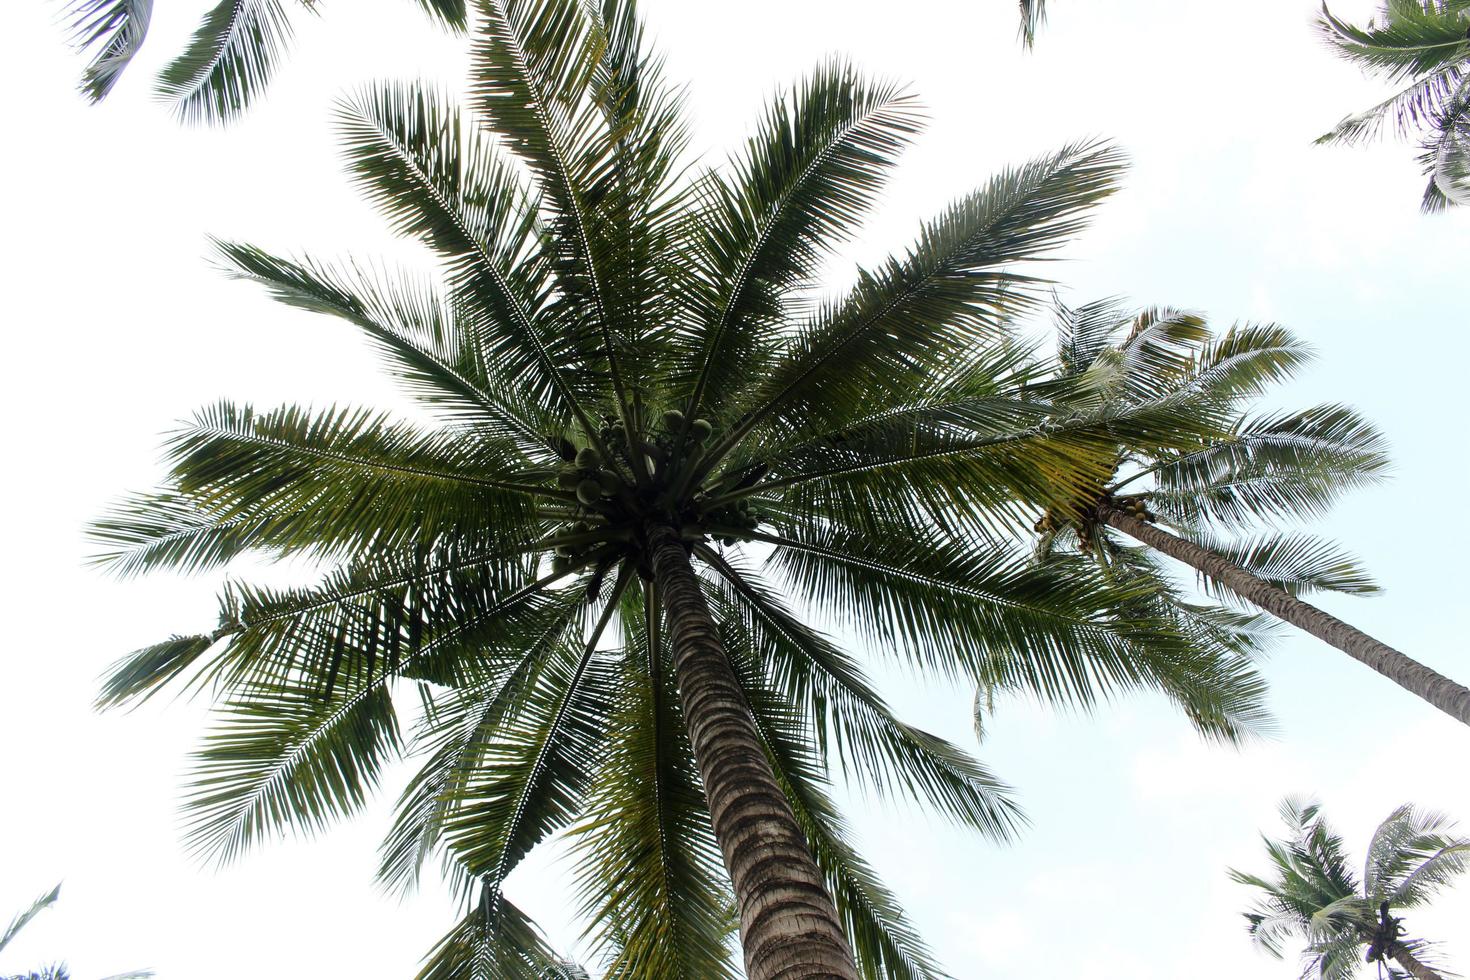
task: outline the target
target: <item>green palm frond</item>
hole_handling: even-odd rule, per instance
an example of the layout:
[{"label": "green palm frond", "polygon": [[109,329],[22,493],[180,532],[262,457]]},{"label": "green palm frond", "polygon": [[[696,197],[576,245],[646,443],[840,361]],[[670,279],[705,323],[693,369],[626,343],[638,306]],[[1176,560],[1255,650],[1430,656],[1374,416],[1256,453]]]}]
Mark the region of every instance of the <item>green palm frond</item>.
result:
[{"label": "green palm frond", "polygon": [[1383,16],[1364,27],[1358,27],[1335,16],[1323,5],[1318,26],[1325,39],[1347,60],[1374,74],[1382,75],[1391,81],[1400,81],[1420,76],[1453,61],[1470,57],[1470,11],[1460,5],[1432,2],[1424,4],[1396,3],[1390,5]]},{"label": "green palm frond", "polygon": [[783,299],[809,284],[833,246],[847,239],[871,205],[900,152],[918,130],[920,119],[914,98],[899,85],[866,83],[846,62],[831,62],[797,85],[790,94],[780,94],[768,108],[742,154],[732,160],[728,179],[715,175],[705,187],[710,199],[700,233],[702,277],[710,286],[696,311],[700,322],[693,346],[697,356],[687,410],[690,418],[706,407],[715,414],[728,413],[730,400],[754,373],[766,367],[784,317]]},{"label": "green palm frond", "polygon": [[[1377,595],[1382,591],[1364,567],[1351,555],[1334,542],[1308,535],[1279,533],[1261,535],[1240,541],[1224,541],[1205,535],[1195,535],[1194,540],[1261,579],[1293,595],[1324,591],[1355,595]],[[1228,592],[1207,577],[1200,577],[1200,584],[1205,592],[1223,598]]]},{"label": "green palm frond", "polygon": [[1116,189],[1123,163],[1120,154],[1104,144],[1079,144],[993,178],[989,186],[964,199],[924,227],[919,241],[905,257],[890,259],[876,271],[862,273],[849,297],[821,308],[788,344],[788,349],[746,399],[745,420],[710,453],[712,463],[759,425],[789,431],[831,421],[835,410],[843,422],[861,410],[867,398],[896,392],[912,394],[930,374],[941,372],[971,347],[997,335],[1001,311],[1026,302],[1021,289],[1033,281],[1028,275],[1011,271],[1012,264],[1043,259],[1084,227],[1087,212]]},{"label": "green palm frond", "polygon": [[1187,528],[1208,521],[1239,528],[1264,519],[1318,516],[1350,490],[1379,483],[1386,475],[1388,465],[1382,433],[1355,411],[1342,405],[1323,405],[1296,412],[1280,412],[1242,420],[1232,434],[1197,451],[1167,458],[1149,469],[1156,486],[1149,500],[1163,514]]},{"label": "green palm frond", "polygon": [[755,659],[739,656],[740,645],[731,645],[732,657],[747,700],[752,706],[765,748],[834,900],[864,980],[946,980],[947,976],[909,922],[897,899],[855,851],[842,820],[826,794],[826,769],[813,750],[800,712],[772,686]]},{"label": "green palm frond", "polygon": [[146,37],[152,14],[152,0],[69,0],[65,11],[71,19],[71,42],[80,51],[97,48],[84,71],[79,84],[81,92],[93,103],[101,101],[112,90],[131,61],[141,48]]},{"label": "green palm frond", "polygon": [[304,310],[335,316],[360,328],[387,359],[395,375],[432,408],[452,420],[516,441],[518,447],[540,461],[549,459],[541,433],[554,426],[556,417],[539,402],[525,397],[524,375],[506,374],[501,363],[483,358],[479,338],[471,335],[460,322],[458,306],[425,282],[381,270],[335,269],[307,258],[301,262],[279,258],[247,245],[219,242],[217,248],[230,275],[265,287],[278,301]]},{"label": "green palm frond", "polygon": [[285,54],[293,32],[282,0],[222,0],[207,13],[186,49],[163,69],[158,82],[158,97],[171,104],[181,120],[191,123],[230,123],[259,96]]},{"label": "green palm frond", "polygon": [[661,613],[651,587],[642,597],[629,592],[623,611],[624,673],[608,744],[590,792],[589,811],[594,815],[573,831],[578,857],[576,872],[585,916],[598,925],[591,937],[607,954],[607,977],[695,977],[728,980],[736,976],[730,953],[737,926],[732,913],[734,903],[686,734],[662,634]]},{"label": "green palm frond", "polygon": [[[1336,17],[1324,6],[1316,24],[1321,35],[1340,57],[1403,88],[1367,110],[1345,118],[1317,141],[1355,143],[1376,137],[1387,124],[1401,136],[1416,137],[1421,145],[1420,164],[1429,182],[1420,206],[1427,213],[1470,200],[1470,186],[1462,174],[1448,171],[1462,169],[1467,141],[1463,131],[1466,107],[1470,102],[1470,9],[1458,0],[1426,0],[1422,3],[1386,0],[1381,15],[1361,28]],[[1445,147],[1452,147],[1458,167],[1446,167]]]},{"label": "green palm frond", "polygon": [[188,843],[201,857],[231,861],[256,840],[286,826],[310,833],[360,808],[373,788],[382,765],[397,756],[400,747],[397,720],[388,691],[377,683],[362,687],[340,681],[327,696],[308,683],[279,681],[270,686],[256,685],[249,700],[225,704],[220,721],[195,759],[193,779],[186,802]]},{"label": "green palm frond", "polygon": [[55,904],[59,898],[60,886],[58,883],[51,891],[40,897],[29,907],[16,915],[0,937],[0,950],[4,949],[28,923],[43,911]]},{"label": "green palm frond", "polygon": [[618,581],[584,644],[561,644],[523,692],[513,714],[498,726],[494,739],[482,747],[476,765],[455,792],[455,797],[443,820],[445,842],[471,874],[496,887],[531,847],[548,835],[573,823],[604,751],[610,722],[609,708],[617,674],[606,653],[600,653],[597,646],[628,584],[626,573]]},{"label": "green palm frond", "polygon": [[709,593],[712,604],[719,609],[730,649],[747,651],[770,672],[770,681],[803,706],[806,725],[825,755],[829,742],[845,773],[859,784],[883,793],[926,803],[947,816],[1002,841],[1015,836],[1024,820],[1006,785],[959,748],[897,719],[854,661],[831,640],[800,621],[784,605],[776,592],[749,572],[743,572],[719,556],[709,552],[705,556],[723,581]]},{"label": "green palm frond", "polygon": [[1019,0],[1021,20],[1021,33],[1024,46],[1030,48],[1034,46],[1036,34],[1039,29],[1046,22],[1046,0]]},{"label": "green palm frond", "polygon": [[466,31],[468,24],[468,0],[416,0],[425,12],[448,28],[457,32]]},{"label": "green palm frond", "polygon": [[[587,600],[583,589],[573,588],[556,593],[527,624],[521,642],[500,641],[504,663],[461,690],[451,690],[433,698],[433,709],[420,722],[412,746],[429,757],[400,796],[394,824],[383,845],[378,877],[388,887],[403,894],[415,887],[426,859],[442,849],[444,823],[448,814],[465,799],[465,787],[507,729],[514,738],[521,699],[539,683],[554,658],[561,657],[572,638],[568,632],[578,627]],[[446,856],[445,869],[452,876],[462,871],[461,863]]]},{"label": "green palm frond", "polygon": [[416,980],[565,980],[554,953],[528,916],[501,894],[498,888],[485,886],[459,923],[430,952]]}]

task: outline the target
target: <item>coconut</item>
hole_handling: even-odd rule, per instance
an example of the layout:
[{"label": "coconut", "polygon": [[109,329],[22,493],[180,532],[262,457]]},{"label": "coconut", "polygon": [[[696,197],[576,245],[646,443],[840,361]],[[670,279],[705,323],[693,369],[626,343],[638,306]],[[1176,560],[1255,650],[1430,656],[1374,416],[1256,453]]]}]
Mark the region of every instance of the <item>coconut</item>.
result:
[{"label": "coconut", "polygon": [[683,413],[676,409],[671,409],[663,413],[662,417],[665,428],[669,430],[673,430],[682,427],[686,418]]},{"label": "coconut", "polygon": [[596,480],[592,479],[585,479],[578,483],[576,490],[577,497],[583,504],[590,505],[596,503],[602,496],[601,484]]},{"label": "coconut", "polygon": [[563,573],[570,570],[572,563],[570,557],[557,554],[552,560],[551,566],[553,573]]},{"label": "coconut", "polygon": [[596,450],[590,447],[584,447],[576,453],[575,460],[577,467],[584,469],[594,469],[600,464],[600,457]]},{"label": "coconut", "polygon": [[558,485],[565,489],[572,489],[580,482],[581,478],[580,474],[575,466],[569,466],[561,469],[558,473]]},{"label": "coconut", "polygon": [[556,556],[563,558],[570,558],[575,552],[571,545],[559,545],[554,548]]},{"label": "coconut", "polygon": [[602,470],[597,473],[596,478],[603,494],[608,496],[615,495],[622,486],[622,481],[616,473],[609,470]]},{"label": "coconut", "polygon": [[713,430],[712,424],[706,419],[695,419],[691,426],[691,434],[696,442],[702,442],[709,438]]}]

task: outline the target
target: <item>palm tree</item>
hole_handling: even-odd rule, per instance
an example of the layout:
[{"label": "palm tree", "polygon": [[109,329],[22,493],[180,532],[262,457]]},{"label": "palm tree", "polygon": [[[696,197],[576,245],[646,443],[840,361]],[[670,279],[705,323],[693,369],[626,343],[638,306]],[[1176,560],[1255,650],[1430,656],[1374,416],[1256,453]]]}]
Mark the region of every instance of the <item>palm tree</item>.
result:
[{"label": "palm tree", "polygon": [[1317,142],[1358,143],[1375,137],[1388,125],[1399,135],[1419,138],[1422,150],[1419,160],[1429,181],[1421,202],[1425,212],[1470,202],[1470,3],[1465,0],[1383,0],[1379,15],[1362,28],[1341,20],[1324,7],[1318,19],[1319,32],[1341,57],[1368,72],[1405,87],[1390,98],[1361,113],[1346,118]]},{"label": "palm tree", "polygon": [[[221,0],[207,13],[186,48],[163,69],[157,81],[157,95],[172,106],[177,115],[187,122],[224,123],[235,118],[260,96],[291,43],[292,30],[290,9],[295,5],[315,14],[317,0]],[[146,41],[154,0],[68,0],[66,10],[71,22],[71,38],[76,49],[93,54],[78,85],[83,95],[95,104],[107,96]],[[415,0],[430,17],[443,26],[460,33],[467,29],[467,0]]]},{"label": "palm tree", "polygon": [[1152,412],[1167,411],[1168,439],[1180,439],[1191,430],[1196,445],[1184,449],[1162,448],[1149,440],[1117,443],[1112,475],[1072,502],[1049,509],[1036,524],[1045,555],[1059,536],[1129,577],[1156,582],[1151,599],[1185,615],[1192,628],[1220,628],[1220,611],[1209,612],[1205,623],[1166,586],[1147,556],[1132,555],[1108,531],[1118,531],[1194,569],[1210,589],[1242,599],[1334,646],[1462,722],[1470,725],[1470,690],[1300,599],[1310,590],[1370,594],[1377,589],[1354,561],[1331,542],[1294,534],[1267,533],[1236,541],[1217,539],[1211,528],[1237,531],[1321,513],[1345,491],[1380,480],[1387,466],[1381,434],[1355,412],[1341,405],[1320,405],[1296,412],[1249,415],[1249,404],[1273,384],[1286,379],[1311,357],[1309,349],[1278,325],[1245,325],[1213,337],[1199,316],[1175,310],[1127,311],[1117,301],[1107,300],[1071,309],[1057,302],[1058,353],[1048,381],[1033,387],[1033,396],[1076,418],[1130,418],[1135,430],[1146,430]]},{"label": "palm tree", "polygon": [[[48,893],[40,897],[28,908],[17,915],[0,937],[0,953],[4,950],[26,925],[39,914],[54,905],[59,900],[60,884]],[[64,964],[54,964],[37,971],[6,976],[2,980],[70,980],[70,972]],[[143,980],[153,976],[153,972],[144,970],[113,975],[102,980]]]},{"label": "palm tree", "polygon": [[1370,842],[1361,883],[1349,867],[1342,839],[1331,831],[1315,804],[1286,800],[1280,810],[1292,834],[1287,840],[1264,839],[1274,868],[1271,880],[1231,870],[1232,880],[1263,890],[1265,896],[1246,916],[1252,938],[1272,955],[1282,957],[1284,940],[1298,935],[1306,939],[1304,978],[1315,975],[1325,980],[1351,980],[1363,962],[1384,964],[1391,959],[1405,972],[1389,969],[1392,977],[1410,976],[1419,980],[1442,980],[1440,969],[1425,963],[1426,942],[1405,937],[1402,918],[1392,913],[1422,907],[1434,894],[1470,866],[1470,839],[1454,836],[1453,827],[1444,817],[1405,805],[1395,810],[1376,830]]},{"label": "palm tree", "polygon": [[[812,298],[828,255],[864,215],[919,118],[911,95],[832,62],[774,101],[728,169],[686,177],[679,98],[663,81],[631,2],[500,0],[486,4],[475,42],[472,114],[422,86],[377,86],[340,108],[353,175],[401,232],[420,238],[443,260],[444,286],[364,264],[339,267],[221,242],[221,261],[289,305],[347,319],[379,346],[397,378],[444,421],[432,430],[364,410],[209,406],[172,437],[165,488],[129,499],[94,529],[115,571],[206,570],[245,554],[311,559],[327,567],[317,586],[281,590],[232,583],[222,595],[219,626],[136,651],[105,682],[103,705],[137,701],[171,681],[214,693],[220,720],[200,754],[187,808],[193,845],[221,859],[282,830],[314,831],[363,805],[385,764],[407,749],[423,757],[383,851],[382,880],[407,889],[437,854],[467,900],[467,915],[431,955],[424,978],[555,976],[555,959],[500,885],[531,847],[561,831],[577,842],[583,908],[617,977],[729,977],[736,925],[749,978],[930,978],[941,974],[894,899],[856,852],[825,789],[833,760],[864,787],[926,802],[959,823],[1005,839],[1021,819],[1003,784],[959,748],[896,719],[843,644],[810,625],[809,612],[849,626],[895,657],[950,678],[1004,676],[1054,699],[1087,704],[1120,689],[1160,688],[1210,735],[1238,739],[1259,719],[1259,680],[1241,659],[1196,648],[1172,623],[1135,615],[1129,593],[1084,566],[1033,567],[1005,527],[1021,512],[1102,476],[1123,421],[1066,420],[1026,397],[1025,350],[1000,322],[1039,282],[1017,265],[1052,253],[1116,186],[1123,164],[1108,146],[1076,145],[1000,175],[923,226],[917,243],[829,301]],[[422,707],[411,738],[403,734],[393,682],[417,688]]]}]

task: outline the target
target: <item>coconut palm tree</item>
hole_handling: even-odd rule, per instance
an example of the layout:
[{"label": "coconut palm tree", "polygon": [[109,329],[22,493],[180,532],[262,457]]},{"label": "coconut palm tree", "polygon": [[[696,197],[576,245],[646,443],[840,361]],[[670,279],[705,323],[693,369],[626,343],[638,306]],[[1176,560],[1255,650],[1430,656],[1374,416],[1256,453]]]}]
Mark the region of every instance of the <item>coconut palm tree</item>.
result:
[{"label": "coconut palm tree", "polygon": [[[1294,412],[1250,415],[1250,404],[1273,384],[1286,379],[1311,358],[1310,350],[1279,325],[1244,325],[1214,337],[1198,315],[1166,308],[1131,312],[1116,301],[1106,300],[1071,309],[1057,302],[1056,321],[1059,349],[1048,381],[1033,387],[1034,396],[1072,417],[1101,420],[1133,416],[1132,427],[1140,431],[1149,412],[1169,410],[1172,440],[1184,437],[1176,417],[1183,411],[1196,444],[1188,449],[1164,449],[1149,442],[1117,442],[1112,475],[1069,504],[1051,508],[1035,523],[1045,555],[1058,538],[1131,577],[1159,580],[1151,557],[1128,552],[1110,532],[1119,532],[1194,569],[1208,589],[1250,603],[1340,649],[1460,721],[1470,725],[1470,690],[1298,598],[1314,590],[1369,595],[1377,589],[1355,561],[1330,542],[1299,534],[1257,533],[1243,540],[1221,539],[1216,531],[1239,532],[1321,513],[1346,491],[1378,481],[1388,467],[1382,437],[1373,426],[1346,406],[1325,404]],[[1187,614],[1195,626],[1195,614],[1161,583],[1150,601]]]},{"label": "coconut palm tree", "polygon": [[[224,123],[236,117],[260,96],[289,47],[292,35],[291,11],[297,7],[315,14],[316,0],[220,0],[205,16],[186,48],[163,69],[157,80],[157,93],[185,122]],[[92,55],[79,83],[82,94],[95,104],[107,96],[145,42],[153,10],[153,0],[67,0],[73,46]],[[467,0],[415,0],[439,24],[458,33],[467,29]]]},{"label": "coconut palm tree", "polygon": [[[47,893],[39,898],[28,908],[17,915],[0,937],[0,953],[4,950],[30,921],[59,901],[60,884]],[[53,964],[36,971],[6,976],[2,980],[70,980],[70,972],[64,964]],[[143,980],[153,976],[153,972],[144,970],[112,975],[102,980]]]},{"label": "coconut palm tree", "polygon": [[1360,28],[1337,17],[1324,5],[1317,24],[1323,37],[1344,60],[1403,88],[1391,97],[1365,111],[1345,118],[1330,132],[1319,138],[1318,143],[1358,143],[1375,137],[1389,126],[1399,135],[1419,139],[1422,149],[1419,160],[1429,181],[1421,201],[1424,211],[1436,211],[1452,204],[1470,203],[1470,3],[1465,0],[1383,0],[1379,15]]},{"label": "coconut palm tree", "polygon": [[1270,879],[1231,870],[1232,880],[1260,889],[1265,894],[1246,916],[1252,938],[1269,953],[1281,958],[1285,941],[1295,936],[1305,938],[1303,977],[1317,976],[1325,980],[1348,980],[1358,974],[1361,963],[1396,964],[1403,972],[1389,967],[1390,976],[1440,980],[1443,967],[1427,964],[1429,944],[1406,936],[1402,917],[1393,913],[1422,907],[1442,888],[1470,866],[1470,839],[1453,834],[1454,827],[1443,816],[1406,805],[1398,808],[1378,826],[1370,842],[1361,882],[1350,868],[1342,839],[1330,829],[1316,804],[1286,800],[1280,811],[1291,832],[1287,840],[1264,839],[1273,867]]},{"label": "coconut palm tree", "polygon": [[[314,560],[326,569],[308,588],[226,587],[217,629],[180,635],[132,654],[106,680],[103,704],[137,701],[170,682],[213,693],[219,710],[186,805],[193,845],[219,859],[284,830],[314,831],[362,806],[387,762],[408,749],[422,758],[383,850],[382,879],[407,889],[437,854],[466,899],[467,914],[430,957],[425,978],[546,976],[556,961],[500,886],[530,848],[562,831],[576,843],[582,906],[616,977],[730,977],[736,928],[749,978],[934,977],[940,972],[893,897],[857,853],[825,788],[833,761],[866,788],[917,800],[996,839],[1012,835],[1020,817],[1003,784],[963,751],[894,717],[843,641],[810,625],[813,615],[850,628],[896,659],[950,678],[1011,677],[1054,699],[1087,704],[1119,689],[1162,689],[1208,734],[1238,739],[1259,719],[1259,680],[1241,659],[1196,648],[1172,623],[1135,615],[1130,593],[1083,565],[1034,568],[1006,529],[1020,513],[1103,477],[1123,421],[1068,420],[1028,397],[1027,354],[1000,319],[1038,291],[1025,263],[1061,247],[1117,184],[1122,161],[1108,146],[1080,144],[1003,173],[926,224],[910,250],[858,275],[846,295],[814,299],[819,271],[865,213],[919,119],[912,96],[831,62],[776,99],[727,169],[689,176],[679,106],[626,1],[493,0],[474,37],[472,112],[421,86],[377,86],[343,103],[340,116],[353,175],[400,232],[419,238],[443,260],[442,284],[360,263],[336,266],[221,242],[220,261],[286,303],[359,326],[412,394],[442,419],[432,430],[365,410],[209,406],[172,437],[164,489],[130,498],[94,528],[116,572],[211,569],[246,554]],[[417,689],[420,715],[406,738],[394,689]]]}]

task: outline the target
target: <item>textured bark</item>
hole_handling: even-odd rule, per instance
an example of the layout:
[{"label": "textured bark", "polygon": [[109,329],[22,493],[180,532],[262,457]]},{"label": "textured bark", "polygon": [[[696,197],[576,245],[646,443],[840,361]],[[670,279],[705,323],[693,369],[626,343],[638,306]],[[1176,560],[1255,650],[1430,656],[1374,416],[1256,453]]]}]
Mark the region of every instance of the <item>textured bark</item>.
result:
[{"label": "textured bark", "polygon": [[1390,954],[1395,961],[1406,971],[1417,980],[1445,980],[1442,976],[1430,968],[1421,963],[1407,950],[1400,946],[1395,945]]},{"label": "textured bark", "polygon": [[1389,646],[1267,582],[1209,550],[1116,509],[1107,509],[1100,515],[1106,523],[1154,549],[1187,564],[1252,603],[1348,654],[1462,723],[1470,725],[1470,690]]},{"label": "textured bark", "polygon": [[715,831],[736,896],[748,980],[858,980],[850,948],[818,868],[774,774],[682,542],[673,528],[657,527],[648,535],[653,571],[665,611],[679,696],[694,755],[701,773]]}]

